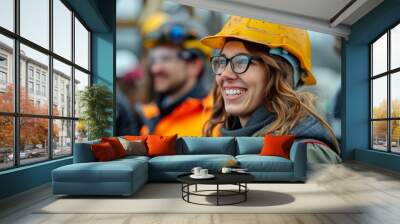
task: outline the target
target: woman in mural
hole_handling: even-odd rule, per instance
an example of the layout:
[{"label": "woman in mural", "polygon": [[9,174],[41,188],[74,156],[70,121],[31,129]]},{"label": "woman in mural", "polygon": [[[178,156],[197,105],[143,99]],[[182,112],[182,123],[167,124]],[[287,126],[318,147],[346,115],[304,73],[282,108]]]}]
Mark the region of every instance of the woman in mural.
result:
[{"label": "woman in mural", "polygon": [[267,134],[278,135],[294,135],[298,141],[303,141],[307,143],[308,162],[340,162],[340,148],[331,128],[323,118],[315,112],[313,105],[314,97],[309,93],[295,91],[303,85],[315,85],[316,81],[311,71],[311,47],[309,38],[306,31],[264,21],[236,16],[231,16],[220,32],[213,36],[204,37],[201,41],[204,45],[220,50],[218,55],[211,58],[211,67],[216,76],[216,83],[213,94],[214,100],[214,108],[210,119],[204,127],[205,135],[210,136],[219,131],[222,136],[263,136]]}]

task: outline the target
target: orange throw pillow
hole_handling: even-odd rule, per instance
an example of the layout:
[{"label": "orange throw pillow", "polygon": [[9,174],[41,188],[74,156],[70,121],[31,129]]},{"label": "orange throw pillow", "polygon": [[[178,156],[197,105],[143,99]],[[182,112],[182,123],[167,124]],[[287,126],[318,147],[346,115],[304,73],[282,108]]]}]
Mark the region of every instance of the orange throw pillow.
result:
[{"label": "orange throw pillow", "polygon": [[117,137],[104,137],[100,140],[103,142],[109,142],[112,147],[117,157],[118,158],[125,157],[126,155],[126,151],[123,146],[120,142]]},{"label": "orange throw pillow", "polygon": [[146,143],[147,143],[148,151],[148,156],[155,157],[153,156],[170,155],[175,155],[176,153],[176,147],[175,149],[177,136],[176,134],[172,136],[165,136],[151,135],[147,136]]},{"label": "orange throw pillow", "polygon": [[125,137],[125,139],[130,141],[134,141],[138,140],[145,141],[147,137],[146,135],[136,136],[130,135],[132,136],[123,136],[124,139]]},{"label": "orange throw pillow", "polygon": [[262,149],[260,153],[260,155],[265,156],[278,156],[290,159],[290,149],[295,139],[295,136],[291,135],[283,135],[279,136],[267,135],[265,136],[264,137],[264,144]]},{"label": "orange throw pillow", "polygon": [[96,160],[101,162],[103,161],[107,161],[112,160],[117,158],[117,157],[113,148],[111,144],[107,142],[103,142],[98,144],[93,144],[91,145],[91,149],[96,159]]}]

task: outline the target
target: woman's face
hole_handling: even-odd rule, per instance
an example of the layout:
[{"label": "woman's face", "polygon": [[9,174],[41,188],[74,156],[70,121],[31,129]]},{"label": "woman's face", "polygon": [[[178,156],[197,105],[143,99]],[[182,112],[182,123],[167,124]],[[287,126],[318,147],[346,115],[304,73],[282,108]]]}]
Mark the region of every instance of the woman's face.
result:
[{"label": "woman's face", "polygon": [[[266,74],[267,70],[262,62],[256,60],[252,60],[247,71],[241,74],[237,74],[232,71],[230,63],[226,66],[225,70],[219,75],[216,75],[216,81],[221,90],[224,101],[225,110],[229,115],[239,116],[243,127],[242,119],[248,120],[247,119],[256,108],[261,105],[265,96],[265,89],[267,82]],[[247,50],[242,42],[238,41],[230,41],[225,44],[221,52],[222,55],[229,59],[238,54],[245,54],[253,56],[257,55],[252,54]]]}]

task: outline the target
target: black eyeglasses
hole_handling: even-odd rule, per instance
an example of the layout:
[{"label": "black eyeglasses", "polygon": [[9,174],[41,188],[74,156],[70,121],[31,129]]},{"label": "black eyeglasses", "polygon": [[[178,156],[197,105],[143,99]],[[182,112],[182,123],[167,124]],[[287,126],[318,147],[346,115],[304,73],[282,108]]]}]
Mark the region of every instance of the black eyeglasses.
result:
[{"label": "black eyeglasses", "polygon": [[211,57],[210,64],[211,62],[211,67],[213,71],[216,75],[220,75],[226,68],[229,62],[231,67],[231,68],[234,73],[237,74],[241,74],[247,71],[249,67],[250,64],[253,60],[262,61],[261,57],[257,56],[252,56],[244,54],[239,54],[229,58],[227,58],[227,57],[223,55],[215,56]]}]

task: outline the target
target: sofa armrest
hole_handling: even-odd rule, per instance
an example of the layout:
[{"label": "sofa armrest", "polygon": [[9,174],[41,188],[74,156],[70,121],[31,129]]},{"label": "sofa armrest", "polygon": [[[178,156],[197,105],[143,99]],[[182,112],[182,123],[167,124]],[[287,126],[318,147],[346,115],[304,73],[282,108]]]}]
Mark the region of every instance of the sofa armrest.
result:
[{"label": "sofa armrest", "polygon": [[74,146],[73,163],[78,163],[95,162],[96,160],[91,150],[91,145],[97,143],[92,141],[93,142],[75,143]]},{"label": "sofa armrest", "polygon": [[293,176],[294,181],[304,181],[306,180],[307,166],[307,144],[303,142],[299,141],[295,141],[292,146],[290,152],[290,159],[293,163],[294,167]]}]

